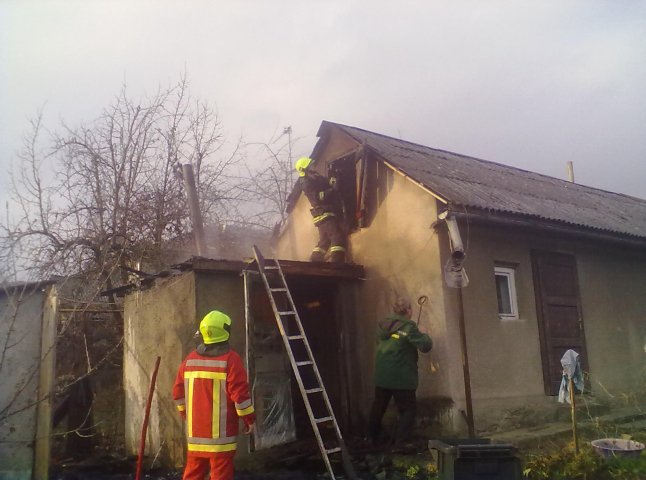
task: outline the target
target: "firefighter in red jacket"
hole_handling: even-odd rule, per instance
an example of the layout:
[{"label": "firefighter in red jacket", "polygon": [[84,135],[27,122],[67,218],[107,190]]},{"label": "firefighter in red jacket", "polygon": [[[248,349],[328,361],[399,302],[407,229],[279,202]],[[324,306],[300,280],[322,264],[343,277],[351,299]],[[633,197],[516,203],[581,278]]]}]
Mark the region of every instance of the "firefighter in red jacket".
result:
[{"label": "firefighter in red jacket", "polygon": [[178,412],[186,422],[187,446],[187,461],[182,479],[203,479],[210,467],[210,480],[233,480],[233,460],[236,449],[236,438],[239,428],[239,417],[245,424],[245,433],[250,433],[254,430],[255,414],[250,395],[246,372],[239,354],[230,348],[228,340],[230,335],[231,319],[226,314],[215,310],[208,313],[200,322],[199,329],[203,342],[185,358],[179,369],[173,389],[173,396]]}]

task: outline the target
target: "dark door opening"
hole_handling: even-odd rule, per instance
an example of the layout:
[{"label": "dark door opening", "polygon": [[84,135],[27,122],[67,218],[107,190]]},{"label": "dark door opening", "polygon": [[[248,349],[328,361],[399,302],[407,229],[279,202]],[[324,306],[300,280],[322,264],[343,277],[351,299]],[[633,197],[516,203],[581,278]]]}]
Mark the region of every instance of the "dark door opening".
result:
[{"label": "dark door opening", "polygon": [[[258,417],[259,430],[255,448],[264,448],[299,439],[313,438],[314,434],[275,319],[264,285],[259,280],[251,283],[249,299],[252,319],[248,333],[251,380],[254,390],[254,400]],[[287,282],[337,420],[341,426],[345,423],[342,397],[345,387],[344,372],[340,361],[341,345],[337,304],[337,283],[330,279],[301,276],[288,277]]]},{"label": "dark door opening", "polygon": [[562,377],[562,367],[560,361],[564,353],[570,348],[581,355],[583,370],[588,371],[587,358],[575,257],[571,255],[551,252],[533,251],[532,256],[535,289],[541,348],[545,391],[547,395],[557,395]]}]

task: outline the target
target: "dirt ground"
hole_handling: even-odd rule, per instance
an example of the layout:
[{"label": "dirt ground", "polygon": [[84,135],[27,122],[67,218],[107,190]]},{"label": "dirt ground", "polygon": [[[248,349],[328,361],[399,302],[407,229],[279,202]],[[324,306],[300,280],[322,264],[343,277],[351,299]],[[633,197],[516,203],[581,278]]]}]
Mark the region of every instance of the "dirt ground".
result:
[{"label": "dirt ground", "polygon": [[[427,440],[419,439],[403,448],[397,449],[388,446],[368,447],[358,440],[348,443],[357,477],[361,480],[407,479],[412,480],[423,475],[410,475],[410,466],[428,473],[422,478],[428,478],[433,473],[435,462],[427,448]],[[235,480],[325,480],[329,478],[322,459],[311,445],[292,445],[292,449],[279,456],[273,455],[252,454],[245,465],[237,467],[235,474]],[[93,457],[85,460],[64,462],[52,466],[50,478],[54,480],[130,480],[135,478],[136,466],[136,458]],[[141,478],[148,480],[180,480],[182,471],[172,471],[143,467]],[[344,473],[339,473],[336,478],[345,478]]]}]

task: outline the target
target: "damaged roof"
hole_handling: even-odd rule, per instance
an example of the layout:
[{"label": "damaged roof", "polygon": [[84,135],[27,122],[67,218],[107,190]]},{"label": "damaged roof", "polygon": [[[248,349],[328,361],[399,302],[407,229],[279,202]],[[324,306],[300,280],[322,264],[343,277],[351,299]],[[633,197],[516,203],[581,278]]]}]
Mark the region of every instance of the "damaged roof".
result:
[{"label": "damaged roof", "polygon": [[646,238],[646,200],[626,195],[606,191],[497,163],[428,147],[349,126],[323,121],[318,134],[324,142],[328,128],[338,128],[358,142],[363,144],[397,170],[429,189],[454,210],[473,208],[491,212],[524,216],[640,238]]}]

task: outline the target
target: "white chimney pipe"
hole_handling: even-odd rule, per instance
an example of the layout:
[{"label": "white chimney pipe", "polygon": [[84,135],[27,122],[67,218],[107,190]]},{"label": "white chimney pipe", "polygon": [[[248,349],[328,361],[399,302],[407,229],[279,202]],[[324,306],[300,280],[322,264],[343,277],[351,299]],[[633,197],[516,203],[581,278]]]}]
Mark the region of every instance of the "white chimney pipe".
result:
[{"label": "white chimney pipe", "polygon": [[574,183],[574,169],[572,160],[567,162],[568,178],[569,182]]}]

